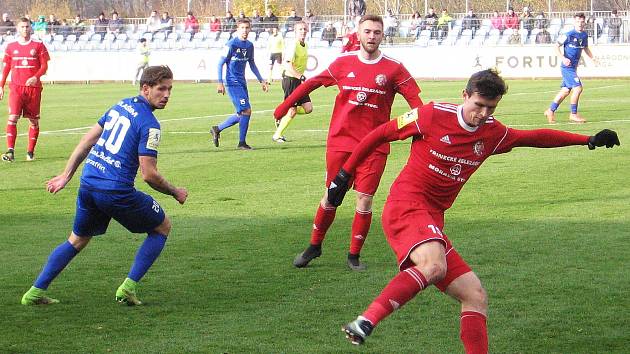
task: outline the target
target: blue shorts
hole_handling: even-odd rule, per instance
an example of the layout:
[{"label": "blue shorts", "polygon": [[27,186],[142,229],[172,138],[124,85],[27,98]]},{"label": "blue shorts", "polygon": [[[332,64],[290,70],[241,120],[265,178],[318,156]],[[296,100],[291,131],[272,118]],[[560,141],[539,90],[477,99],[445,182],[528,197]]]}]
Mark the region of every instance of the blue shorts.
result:
[{"label": "blue shorts", "polygon": [[566,68],[562,67],[561,70],[562,76],[563,82],[562,80],[561,88],[566,88],[571,89],[575,87],[582,86],[581,82],[577,74],[577,73],[576,69],[572,68]]},{"label": "blue shorts", "polygon": [[251,108],[249,100],[248,91],[246,86],[234,85],[229,85],[231,86],[226,86],[227,92],[234,106],[237,114],[247,109]]},{"label": "blue shorts", "polygon": [[135,190],[128,192],[100,192],[81,187],[78,192],[76,210],[73,231],[75,235],[84,237],[101,235],[106,232],[109,222],[113,218],[132,233],[143,233],[152,231],[164,221],[165,214],[161,206],[149,195]]}]

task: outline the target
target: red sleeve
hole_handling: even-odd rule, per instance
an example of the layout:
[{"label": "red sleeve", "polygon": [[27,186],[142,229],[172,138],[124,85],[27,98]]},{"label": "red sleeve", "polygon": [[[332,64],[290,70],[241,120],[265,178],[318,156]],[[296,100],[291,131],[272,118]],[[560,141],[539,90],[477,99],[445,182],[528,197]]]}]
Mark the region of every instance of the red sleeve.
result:
[{"label": "red sleeve", "polygon": [[2,72],[2,76],[0,80],[0,88],[3,88],[5,85],[6,81],[8,77],[9,71],[10,73],[11,68],[9,64],[5,63]]},{"label": "red sleeve", "polygon": [[514,147],[527,147],[550,148],[577,145],[588,145],[589,136],[550,129],[520,130],[508,128],[506,136],[499,144],[493,154],[507,153]]},{"label": "red sleeve", "polygon": [[354,149],[350,157],[343,166],[343,169],[352,175],[357,166],[369,155],[373,152],[381,145],[388,142],[407,139],[408,137],[421,135],[419,124],[420,116],[423,120],[431,118],[426,114],[431,114],[432,110],[432,103],[419,109],[414,109],[377,127],[364,138],[361,141]]},{"label": "red sleeve", "polygon": [[401,68],[399,76],[400,80],[397,84],[397,90],[406,100],[411,108],[421,107],[423,103],[419,96],[421,90],[414,79],[405,67],[401,65]]},{"label": "red sleeve", "polygon": [[[46,72],[48,68],[48,62],[47,60],[43,60],[43,62],[40,58],[40,67],[38,71],[36,72],[34,76],[37,77],[38,80],[40,80],[41,76],[43,76]],[[47,54],[46,52],[46,56],[47,58]]]},{"label": "red sleeve", "polygon": [[274,112],[274,119],[279,120],[284,116],[285,116],[290,108],[301,98],[307,95],[311,92],[323,85],[328,86],[330,85],[325,85],[335,80],[331,76],[328,69],[318,75],[307,80],[296,88],[280,105],[278,105]]}]

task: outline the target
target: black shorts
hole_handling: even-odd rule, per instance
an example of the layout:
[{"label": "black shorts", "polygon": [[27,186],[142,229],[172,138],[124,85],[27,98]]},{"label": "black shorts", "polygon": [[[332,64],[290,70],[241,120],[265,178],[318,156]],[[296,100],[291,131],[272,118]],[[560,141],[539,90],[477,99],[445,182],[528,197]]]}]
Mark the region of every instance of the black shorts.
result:
[{"label": "black shorts", "polygon": [[274,61],[281,65],[282,61],[282,53],[271,53],[270,56],[270,64],[273,65]]},{"label": "black shorts", "polygon": [[[283,76],[282,82],[282,86],[285,96],[285,100],[300,84],[301,86],[302,81],[296,78],[287,76]],[[309,95],[306,95],[298,100],[292,107],[296,107],[305,104],[303,103],[311,102]]]}]

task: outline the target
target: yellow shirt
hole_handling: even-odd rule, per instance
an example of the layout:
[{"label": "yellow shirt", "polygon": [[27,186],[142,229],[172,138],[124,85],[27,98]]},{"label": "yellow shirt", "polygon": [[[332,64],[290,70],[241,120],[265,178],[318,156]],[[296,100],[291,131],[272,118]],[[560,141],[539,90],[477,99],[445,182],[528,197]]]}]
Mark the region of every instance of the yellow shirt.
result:
[{"label": "yellow shirt", "polygon": [[277,35],[270,35],[268,38],[268,49],[270,53],[282,53],[284,48],[284,41],[282,36],[279,32]]},{"label": "yellow shirt", "polygon": [[[288,46],[283,56],[283,60],[286,62],[291,62],[295,70],[302,75],[303,75],[306,69],[307,62],[308,58],[308,45],[305,41],[302,45],[298,40],[296,40]],[[284,73],[288,75],[288,71]]]}]

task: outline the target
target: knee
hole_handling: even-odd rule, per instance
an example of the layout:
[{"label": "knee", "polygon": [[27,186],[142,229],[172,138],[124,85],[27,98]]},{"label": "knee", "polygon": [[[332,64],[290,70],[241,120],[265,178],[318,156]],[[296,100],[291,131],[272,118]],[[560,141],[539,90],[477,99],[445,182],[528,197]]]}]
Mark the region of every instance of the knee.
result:
[{"label": "knee", "polygon": [[475,308],[478,312],[486,313],[488,306],[488,298],[487,293],[483,287],[481,285],[470,288],[465,295],[461,300],[462,304],[468,307]]},{"label": "knee", "polygon": [[357,193],[357,197],[356,210],[364,212],[368,212],[372,210],[373,197],[372,196],[364,195],[366,194]]},{"label": "knee", "polygon": [[157,227],[154,230],[154,232],[158,233],[167,237],[170,233],[172,225],[170,220],[166,215],[165,218],[161,224]]},{"label": "knee", "polygon": [[31,127],[35,128],[39,128],[39,120],[37,119],[29,119],[29,120]]}]

